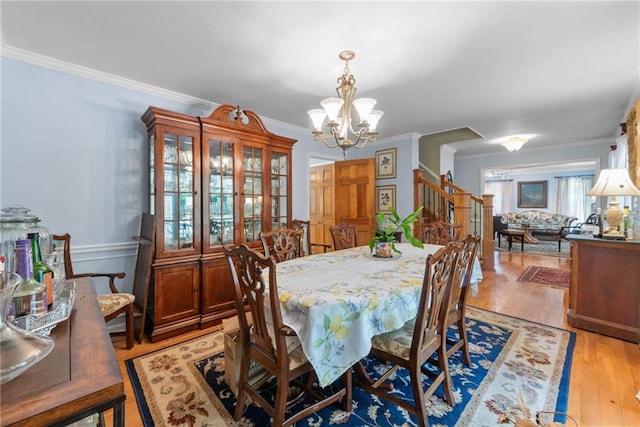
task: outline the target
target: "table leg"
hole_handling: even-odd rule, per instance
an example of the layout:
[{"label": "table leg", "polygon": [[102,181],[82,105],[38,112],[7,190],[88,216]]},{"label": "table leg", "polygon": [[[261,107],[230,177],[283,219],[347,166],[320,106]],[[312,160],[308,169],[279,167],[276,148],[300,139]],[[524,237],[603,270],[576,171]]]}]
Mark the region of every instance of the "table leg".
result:
[{"label": "table leg", "polygon": [[532,235],[531,229],[527,226],[523,225],[523,229],[525,233],[524,236],[524,241],[527,243],[535,244],[539,243],[539,240]]},{"label": "table leg", "polygon": [[511,251],[512,247],[513,239],[513,235],[509,234],[508,237],[508,251]]}]

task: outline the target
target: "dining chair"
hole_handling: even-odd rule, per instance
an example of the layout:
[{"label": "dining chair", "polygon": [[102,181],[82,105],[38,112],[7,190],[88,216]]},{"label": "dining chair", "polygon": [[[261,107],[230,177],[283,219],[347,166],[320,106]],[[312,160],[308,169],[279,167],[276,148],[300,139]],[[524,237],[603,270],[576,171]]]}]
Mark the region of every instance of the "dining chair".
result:
[{"label": "dining chair", "polygon": [[467,297],[470,287],[471,276],[480,240],[479,236],[473,236],[469,234],[460,242],[462,245],[462,250],[458,256],[452,284],[450,288],[451,296],[447,299],[449,300],[447,322],[445,326],[445,330],[456,325],[458,330],[458,335],[457,339],[450,338],[445,332],[442,336],[445,340],[447,358],[452,357],[458,350],[462,350],[463,360],[466,365],[470,367],[471,365],[466,325],[466,309]]},{"label": "dining chair", "polygon": [[296,230],[292,228],[281,227],[270,231],[260,231],[259,236],[262,243],[264,254],[268,257],[272,255],[277,262],[280,262],[300,257],[304,255],[302,247],[303,230]]},{"label": "dining chair", "polygon": [[339,250],[353,248],[358,246],[357,235],[357,226],[353,224],[342,223],[335,226],[329,227],[330,232],[333,240],[334,250]]},{"label": "dining chair", "polygon": [[[418,310],[415,320],[409,321],[401,329],[372,337],[371,357],[387,363],[384,373],[376,380],[371,382],[354,377],[355,384],[368,392],[397,404],[417,416],[419,426],[428,426],[428,417],[426,411],[426,401],[442,385],[447,403],[453,407],[454,403],[453,393],[442,336],[446,331],[448,299],[457,258],[463,247],[457,243],[450,243],[427,257],[426,264]],[[409,371],[414,403],[399,396],[386,382],[400,367]],[[424,366],[427,362],[434,363],[432,357],[436,353],[438,369],[434,372]],[[422,378],[423,374],[431,378],[432,382],[425,391]]]},{"label": "dining chair", "polygon": [[424,238],[423,243],[432,244],[443,245],[451,241],[459,241],[462,230],[462,224],[454,224],[441,220],[435,220],[424,225]]},{"label": "dining chair", "polygon": [[[239,338],[243,344],[243,349],[237,395],[237,403],[234,417],[236,421],[241,418],[245,408],[247,395],[259,406],[272,417],[272,426],[286,426],[291,425],[315,412],[336,402],[341,399],[345,411],[350,411],[352,403],[351,388],[351,371],[347,370],[343,377],[343,386],[325,396],[311,388],[316,378],[314,368],[307,359],[300,345],[287,345],[287,340],[297,340],[296,332],[283,324],[277,285],[275,259],[251,250],[245,245],[236,246],[226,245],[223,249],[231,271],[239,323]],[[249,361],[255,361],[266,370],[269,376],[275,377],[275,395],[273,404],[259,392],[264,381],[249,382]],[[290,413],[294,405],[306,399],[309,395],[316,399],[315,403],[302,407],[299,412]],[[289,401],[289,391],[292,385],[303,391]],[[245,308],[248,304],[253,323],[250,327]],[[264,277],[262,272],[268,268],[268,282]]]},{"label": "dining chair", "polygon": [[316,248],[321,248],[323,253],[327,253],[327,249],[331,249],[331,245],[322,243],[315,243],[311,241],[310,228],[310,221],[306,221],[298,219],[294,219],[291,224],[293,229],[298,229],[303,231],[303,240],[306,244],[302,246],[306,246],[306,253],[303,255],[309,255],[313,254],[312,249],[318,247]]},{"label": "dining chair", "polygon": [[[64,266],[64,275],[66,280],[76,278],[89,277],[93,279],[100,278],[107,279],[111,294],[99,294],[96,296],[106,323],[125,313],[125,332],[113,332],[109,334],[112,336],[125,335],[126,341],[126,348],[131,349],[134,345],[134,302],[135,298],[133,294],[119,292],[115,284],[115,279],[122,279],[126,276],[124,272],[114,273],[74,273],[70,248],[71,246],[70,241],[71,237],[69,233],[62,235],[52,235],[54,247],[56,252],[62,252],[62,259]],[[57,245],[62,244],[62,249]]]}]

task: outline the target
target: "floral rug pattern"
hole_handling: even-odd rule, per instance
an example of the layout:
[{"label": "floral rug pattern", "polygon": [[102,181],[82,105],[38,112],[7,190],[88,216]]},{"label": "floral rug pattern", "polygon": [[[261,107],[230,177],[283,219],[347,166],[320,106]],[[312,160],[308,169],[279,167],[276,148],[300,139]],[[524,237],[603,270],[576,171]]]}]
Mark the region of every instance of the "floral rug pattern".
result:
[{"label": "floral rug pattern", "polygon": [[570,271],[554,268],[550,268],[532,265],[533,266],[528,266],[518,278],[517,281],[520,282],[532,284],[545,285],[562,288],[569,288],[570,275]]},{"label": "floral rug pattern", "polygon": [[[445,403],[440,387],[428,403],[430,423],[435,426],[484,426],[498,425],[501,413],[519,414],[517,394],[520,390],[532,414],[541,409],[565,412],[568,399],[568,385],[575,335],[570,332],[475,308],[469,306],[467,319],[472,363],[471,368],[465,366],[457,356],[449,360],[455,395],[456,405],[451,407]],[[224,380],[223,332],[215,332],[193,340],[126,361],[142,418],[146,426],[261,426],[270,424],[268,416],[256,405],[249,405],[237,425],[232,417],[236,399]],[[354,406],[350,413],[344,413],[338,405],[328,407],[300,422],[296,426],[325,426],[339,424],[350,426],[416,426],[416,417],[397,407],[353,387]],[[407,371],[399,370],[392,379],[395,391],[411,399],[411,394]],[[374,379],[380,369],[378,360],[364,359],[365,368]],[[270,394],[268,382],[264,392]]]}]

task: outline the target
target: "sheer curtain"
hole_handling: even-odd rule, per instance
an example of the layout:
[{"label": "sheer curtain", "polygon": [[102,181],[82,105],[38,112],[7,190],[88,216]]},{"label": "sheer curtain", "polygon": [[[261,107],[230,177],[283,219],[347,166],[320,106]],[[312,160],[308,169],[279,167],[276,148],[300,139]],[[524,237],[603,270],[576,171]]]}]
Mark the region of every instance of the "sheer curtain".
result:
[{"label": "sheer curtain", "polygon": [[484,181],[484,187],[483,194],[493,194],[494,196],[493,203],[494,201],[493,215],[510,212],[513,210],[514,202],[513,180],[496,180],[494,181]]},{"label": "sheer curtain", "polygon": [[556,198],[557,213],[577,217],[579,222],[583,222],[593,211],[592,205],[593,203],[593,198],[586,195],[593,185],[593,174],[586,176],[562,177],[556,177],[557,181],[557,200]]}]

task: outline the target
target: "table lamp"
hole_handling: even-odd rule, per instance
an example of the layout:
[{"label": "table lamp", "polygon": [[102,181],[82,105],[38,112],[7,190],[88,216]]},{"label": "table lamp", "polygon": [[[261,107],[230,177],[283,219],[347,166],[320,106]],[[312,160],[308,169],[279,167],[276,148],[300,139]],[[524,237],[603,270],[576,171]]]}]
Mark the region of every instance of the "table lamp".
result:
[{"label": "table lamp", "polygon": [[609,231],[603,234],[603,238],[624,239],[624,234],[620,232],[619,227],[623,219],[624,213],[620,208],[617,200],[617,196],[640,196],[640,191],[633,183],[630,178],[627,170],[623,168],[617,169],[602,169],[596,183],[587,194],[590,196],[611,196],[609,207],[605,213],[605,217],[610,227]]}]

